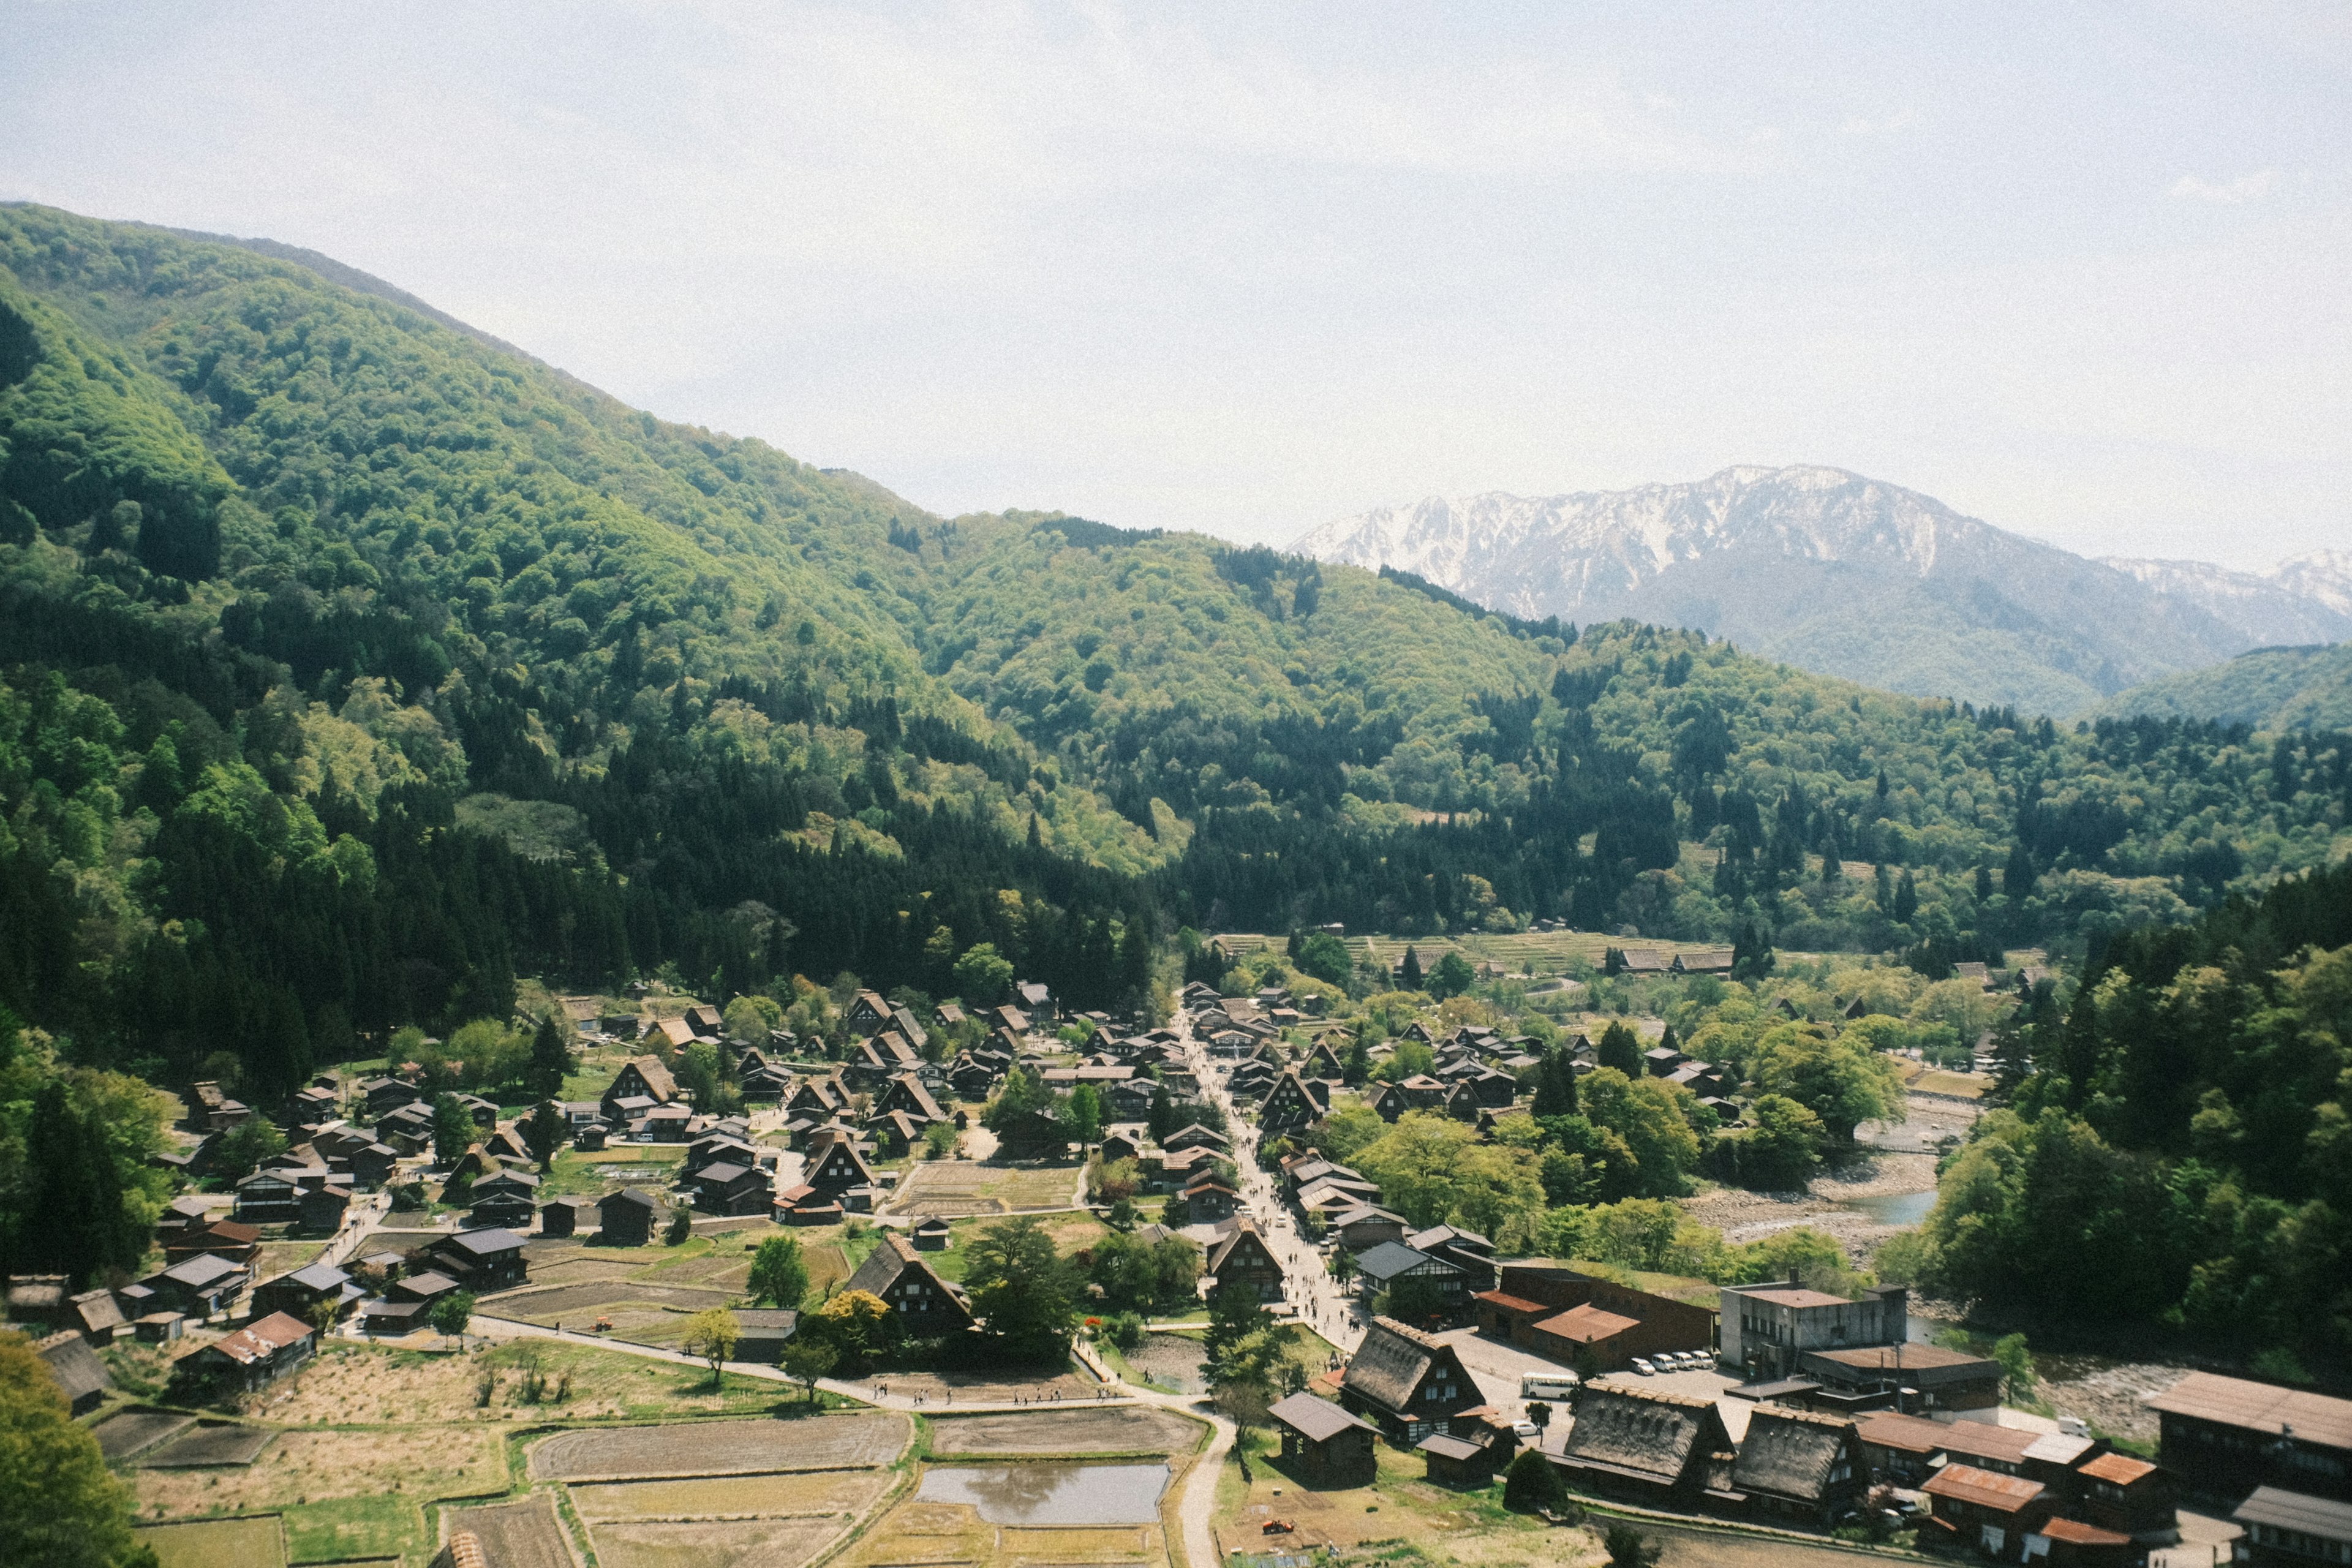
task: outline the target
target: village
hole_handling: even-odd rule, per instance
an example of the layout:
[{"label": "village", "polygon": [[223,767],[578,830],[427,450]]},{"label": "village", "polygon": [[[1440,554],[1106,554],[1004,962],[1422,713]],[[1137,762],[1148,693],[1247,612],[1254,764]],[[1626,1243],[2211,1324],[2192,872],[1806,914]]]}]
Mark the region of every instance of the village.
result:
[{"label": "village", "polygon": [[[717,1006],[662,994],[565,999],[566,1094],[521,1107],[430,1086],[415,1062],[323,1074],[280,1112],[277,1152],[223,1174],[260,1111],[207,1081],[191,1084],[152,1271],[106,1289],[41,1276],[9,1280],[6,1306],[109,1458],[134,1478],[161,1562],[648,1563],[1166,1562],[1394,1560],[1399,1541],[1431,1557],[1595,1562],[1643,1547],[1670,1562],[1827,1563],[1832,1551],[2147,1568],[2352,1561],[2352,1401],[2200,1371],[2144,1392],[2142,1436],[2011,1403],[2016,1369],[1939,1338],[1903,1286],[1832,1268],[1721,1285],[1512,1247],[1456,1223],[1414,1223],[1415,1199],[1332,1154],[1339,1141],[1415,1129],[1508,1158],[1539,1100],[1624,1082],[1592,1028],[1513,1029],[1430,1006],[1377,1042],[1339,1024],[1337,990],[1262,962],[1263,985],[1182,984],[1161,1018],[1063,1013],[1048,987],[1018,982],[999,1005],[923,1006],[847,987],[832,1045],[776,1027],[753,1039]],[[446,1410],[473,1458],[437,1496],[368,1502],[256,1484],[362,1387],[384,1425],[379,1454],[440,1438],[401,1405],[445,1367],[467,1367],[480,1396]],[[964,1272],[993,1227],[1034,1223],[1088,1279],[1066,1362],[992,1367],[968,1348],[985,1327]],[[1085,1454],[1162,1453],[1150,1493],[1034,1518],[949,1475],[979,1458],[1088,1491]],[[1753,1119],[1751,1086],[1663,1040],[1640,1050],[1631,1079],[1731,1130]],[[692,1488],[731,1474],[797,1492],[838,1440],[874,1478],[814,1509],[758,1503],[742,1521]],[[705,1426],[725,1450],[632,1461],[547,1461],[563,1436]],[[1606,975],[1689,980],[1728,971],[1727,949],[1609,949]],[[1281,1352],[1252,1380],[1204,1365],[1220,1315],[1270,1334]],[[805,1274],[785,1300],[761,1292],[754,1264],[773,1237],[790,1237]],[[856,1297],[886,1321],[860,1355],[824,1313]],[[725,1104],[702,1104],[680,1081],[691,1052],[722,1063]],[[664,1503],[599,1515],[592,1490],[660,1487]],[[475,1423],[509,1419],[520,1492]],[[912,1453],[932,1468],[908,1495],[887,1468]],[[953,1433],[989,1433],[957,1458]]]}]

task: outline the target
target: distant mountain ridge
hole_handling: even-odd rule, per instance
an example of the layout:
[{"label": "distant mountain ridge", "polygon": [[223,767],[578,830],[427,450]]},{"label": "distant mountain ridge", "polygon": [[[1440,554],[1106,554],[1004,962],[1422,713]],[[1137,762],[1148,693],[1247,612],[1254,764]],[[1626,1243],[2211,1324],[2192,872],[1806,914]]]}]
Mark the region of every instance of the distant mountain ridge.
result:
[{"label": "distant mountain ridge", "polygon": [[2352,728],[2352,642],[2330,646],[2260,648],[2212,667],[2152,681],[2112,697],[2094,710],[2096,716],[2125,718],[2193,719],[2246,725],[2259,731],[2323,731]]},{"label": "distant mountain ridge", "polygon": [[2284,563],[2266,574],[2247,574],[2197,561],[2104,557],[2099,560],[2170,597],[2195,604],[2243,635],[2252,647],[2290,647],[2329,643],[2352,634],[2352,552],[2322,551]]},{"label": "distant mountain ridge", "polygon": [[2067,716],[2148,680],[2215,664],[2262,644],[2329,642],[2352,635],[2352,559],[2324,552],[2262,578],[2195,563],[2092,560],[1991,526],[1916,491],[1829,467],[1735,467],[1696,482],[1528,499],[1498,492],[1378,510],[1309,530],[1292,548],[1324,561],[1407,570],[1484,605],[1530,619],[1554,615],[1578,623],[1627,617],[1704,628],[1760,653],[1835,675],[1917,695],[1947,695]]}]

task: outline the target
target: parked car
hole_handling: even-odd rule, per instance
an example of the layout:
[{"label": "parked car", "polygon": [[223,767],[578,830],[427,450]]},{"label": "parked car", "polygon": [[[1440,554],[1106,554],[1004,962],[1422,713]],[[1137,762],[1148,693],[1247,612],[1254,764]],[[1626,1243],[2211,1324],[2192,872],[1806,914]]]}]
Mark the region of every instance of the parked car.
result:
[{"label": "parked car", "polygon": [[1632,1360],[1631,1365],[1641,1376],[1654,1376],[1657,1369],[1652,1362],[1645,1358],[1636,1357]]}]

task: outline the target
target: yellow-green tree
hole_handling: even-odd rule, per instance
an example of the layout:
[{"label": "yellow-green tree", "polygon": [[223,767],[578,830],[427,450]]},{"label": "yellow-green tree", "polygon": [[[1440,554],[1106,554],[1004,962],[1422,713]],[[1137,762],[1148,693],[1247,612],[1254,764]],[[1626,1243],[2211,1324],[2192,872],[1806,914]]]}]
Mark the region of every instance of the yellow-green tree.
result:
[{"label": "yellow-green tree", "polygon": [[152,1552],[137,1543],[131,1531],[131,1500],[127,1489],[109,1473],[94,1438],[75,1423],[49,1370],[23,1334],[0,1333],[0,1563],[64,1568],[155,1568]]}]

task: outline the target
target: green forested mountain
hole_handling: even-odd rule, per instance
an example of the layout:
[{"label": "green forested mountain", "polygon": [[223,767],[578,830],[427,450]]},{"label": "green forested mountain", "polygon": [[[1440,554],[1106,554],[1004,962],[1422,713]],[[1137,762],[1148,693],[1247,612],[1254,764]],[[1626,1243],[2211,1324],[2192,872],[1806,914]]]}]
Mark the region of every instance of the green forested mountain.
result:
[{"label": "green forested mountain", "polygon": [[2264,731],[2297,730],[2341,731],[2352,727],[2352,642],[2334,645],[2258,649],[2205,668],[2147,682],[2117,694],[2099,706],[2100,714],[2121,718],[2182,718],[2240,725]]},{"label": "green forested mountain", "polygon": [[502,1012],[519,972],[587,986],[670,965],[693,984],[750,990],[792,971],[948,989],[951,960],[982,941],[1088,1005],[1133,994],[1157,941],[1181,924],[1264,929],[1330,920],[1412,932],[1562,916],[1580,925],[1966,956],[1998,942],[2081,942],[2342,854],[2352,744],[2331,731],[2253,745],[2242,730],[2151,720],[2084,729],[1876,693],[1745,657],[1725,643],[1622,623],[1577,628],[1480,615],[1412,580],[1045,514],[934,518],[866,480],[634,411],[528,358],[255,250],[22,206],[0,208],[0,999],[87,1058],[173,1073],[226,1048],[278,1089],[360,1032]]},{"label": "green forested mountain", "polygon": [[2015,1085],[2007,1107],[1986,1116],[1942,1173],[1938,1203],[1921,1234],[1879,1259],[1995,1314],[2073,1321],[2111,1334],[2119,1322],[2161,1323],[2244,1348],[2274,1347],[2339,1360],[2352,1344],[2352,866],[2277,883],[2259,903],[2236,899],[2191,925],[2137,931],[2103,952],[2063,1015],[2044,1005],[2004,1032]]}]

